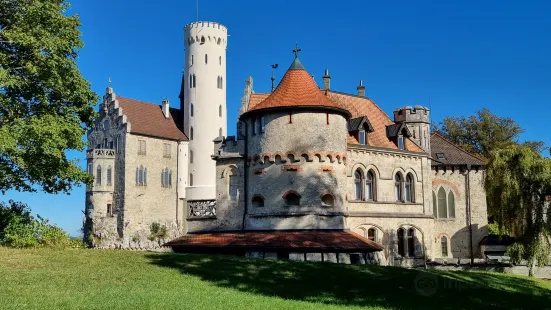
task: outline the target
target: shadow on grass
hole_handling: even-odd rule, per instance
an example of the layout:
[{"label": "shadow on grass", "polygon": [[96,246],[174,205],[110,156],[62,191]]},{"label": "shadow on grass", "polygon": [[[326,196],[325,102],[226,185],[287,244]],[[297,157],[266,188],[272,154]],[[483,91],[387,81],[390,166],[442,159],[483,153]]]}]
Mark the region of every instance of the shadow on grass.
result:
[{"label": "shadow on grass", "polygon": [[551,291],[537,286],[532,280],[498,274],[475,272],[453,272],[414,270],[395,267],[369,266],[354,266],[337,264],[248,259],[229,256],[186,254],[151,254],[147,256],[153,265],[178,269],[181,273],[197,276],[206,281],[212,282],[219,286],[266,296],[274,296],[286,299],[344,305],[370,307],[383,307],[407,309],[480,309],[485,308],[532,309],[550,308],[551,303]]}]

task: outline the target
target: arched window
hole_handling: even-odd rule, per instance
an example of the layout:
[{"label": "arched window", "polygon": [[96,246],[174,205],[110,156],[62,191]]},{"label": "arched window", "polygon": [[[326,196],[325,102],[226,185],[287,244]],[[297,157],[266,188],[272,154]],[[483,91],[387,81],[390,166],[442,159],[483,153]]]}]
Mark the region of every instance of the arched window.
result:
[{"label": "arched window", "polygon": [[223,136],[222,135],[222,128],[219,128],[219,137]]},{"label": "arched window", "polygon": [[291,206],[299,206],[300,204],[300,198],[301,198],[299,194],[293,191],[287,191],[283,196],[283,197],[285,200],[286,205]]},{"label": "arched window", "polygon": [[190,116],[194,117],[192,116],[194,116],[194,107],[193,103],[190,103]]},{"label": "arched window", "polygon": [[194,63],[194,55],[191,55],[191,65],[195,64]]},{"label": "arched window", "polygon": [[395,178],[395,197],[396,201],[403,201],[402,191],[403,183],[403,179],[401,174],[400,173],[396,173]]},{"label": "arched window", "polygon": [[193,88],[196,88],[196,76],[197,75],[193,74]]},{"label": "arched window", "polygon": [[433,211],[434,217],[438,217],[437,206],[437,200],[435,192],[433,190],[432,194],[433,200]]},{"label": "arched window", "polygon": [[204,44],[205,43],[205,39],[204,36],[202,36],[200,42],[200,44]]},{"label": "arched window", "polygon": [[112,185],[112,170],[111,166],[108,166],[107,171],[107,185]]},{"label": "arched window", "polygon": [[172,174],[170,169],[166,168],[162,170],[161,179],[162,187],[171,187],[171,180]]},{"label": "arched window", "polygon": [[373,228],[369,228],[367,232],[367,236],[369,240],[374,241],[376,241],[376,230]]},{"label": "arched window", "polygon": [[354,174],[354,180],[355,196],[354,194],[355,200],[363,200],[362,194],[363,174],[361,170],[359,169],[357,169]]},{"label": "arched window", "polygon": [[208,56],[209,55],[205,54],[205,64],[209,63],[208,62]]},{"label": "arched window", "polygon": [[96,171],[96,185],[101,185],[101,181],[102,175],[101,165],[98,165]]},{"label": "arched window", "polygon": [[414,181],[413,183],[413,178],[411,174],[407,174],[405,182],[405,187],[404,185],[405,191],[405,199],[403,199],[407,202],[414,202],[413,196],[414,197],[413,191]]},{"label": "arched window", "polygon": [[414,257],[415,255],[415,231],[413,228],[409,228],[407,234],[408,253],[409,258],[410,257]]},{"label": "arched window", "polygon": [[443,187],[440,187],[440,188],[437,195],[438,209],[438,218],[446,218],[448,217],[447,208],[446,193]]},{"label": "arched window", "polygon": [[190,127],[190,138],[189,136],[190,140],[193,140],[194,134],[194,132],[193,127]]},{"label": "arched window", "polygon": [[222,117],[222,105],[219,105],[219,117]]},{"label": "arched window", "polygon": [[323,194],[321,201],[322,199],[322,205],[327,206],[333,206],[334,204],[334,199],[333,195],[329,194],[325,194],[324,196]]},{"label": "arched window", "polygon": [[222,59],[220,55],[219,58],[219,65],[222,65]]},{"label": "arched window", "polygon": [[405,236],[405,232],[404,228],[400,228],[397,232],[398,254],[403,257],[405,256],[405,239],[404,241]]},{"label": "arched window", "polygon": [[366,200],[372,201],[376,201],[375,194],[375,179],[374,174],[372,170],[369,170],[366,176],[366,181],[365,194]]},{"label": "arched window", "polygon": [[220,80],[220,89],[223,89],[223,78],[221,75]]},{"label": "arched window", "polygon": [[450,190],[448,194],[448,217],[451,218],[455,218],[455,200],[454,196],[453,191]]},{"label": "arched window", "polygon": [[189,177],[189,186],[193,186],[193,174],[190,174]]},{"label": "arched window", "polygon": [[89,163],[88,166],[88,173],[91,175],[93,175],[93,167],[92,163]]},{"label": "arched window", "polygon": [[193,150],[190,150],[189,153],[189,163],[193,163]]},{"label": "arched window", "polygon": [[448,255],[448,243],[447,238],[446,236],[442,236],[441,239],[441,251],[442,257],[447,257]]},{"label": "arched window", "polygon": [[238,192],[238,183],[237,170],[235,167],[231,167],[233,168],[229,171],[229,189],[228,187],[230,199],[231,201],[235,201],[237,200]]},{"label": "arched window", "polygon": [[264,207],[264,198],[260,195],[254,195],[252,199],[252,203],[253,207]]}]

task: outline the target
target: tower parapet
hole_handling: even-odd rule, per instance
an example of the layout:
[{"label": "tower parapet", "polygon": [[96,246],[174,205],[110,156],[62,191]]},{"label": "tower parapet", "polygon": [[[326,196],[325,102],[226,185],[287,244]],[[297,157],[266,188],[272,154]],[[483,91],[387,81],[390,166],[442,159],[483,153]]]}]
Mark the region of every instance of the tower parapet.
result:
[{"label": "tower parapet", "polygon": [[425,152],[430,153],[430,110],[426,107],[418,105],[413,107],[409,106],[399,108],[394,110],[394,123],[406,123],[412,134],[412,140],[422,148]]}]

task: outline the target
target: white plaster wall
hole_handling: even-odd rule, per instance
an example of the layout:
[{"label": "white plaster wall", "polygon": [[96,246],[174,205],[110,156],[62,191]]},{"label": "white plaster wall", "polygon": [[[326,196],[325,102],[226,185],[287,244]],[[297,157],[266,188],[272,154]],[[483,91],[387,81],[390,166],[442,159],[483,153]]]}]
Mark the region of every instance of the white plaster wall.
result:
[{"label": "white plaster wall", "polygon": [[[226,61],[227,31],[226,27],[220,24],[211,22],[194,22],[184,27],[185,51],[185,64],[186,78],[184,96],[184,130],[189,139],[189,150],[193,152],[194,163],[190,163],[188,173],[193,174],[193,184],[188,184],[186,196],[188,200],[207,199],[215,199],[215,181],[216,163],[210,157],[213,153],[213,140],[219,136],[219,129],[222,128],[222,135],[227,135],[226,96]],[[196,88],[190,88],[190,74],[196,76]],[[217,87],[217,76],[223,76],[223,86],[221,90]],[[194,107],[194,115],[190,116],[190,107],[192,103]],[[219,105],[222,105],[222,115],[219,115]],[[191,127],[193,127],[193,140],[191,140]],[[208,55],[208,62],[205,64],[205,55]],[[200,42],[204,37],[204,43]]]}]

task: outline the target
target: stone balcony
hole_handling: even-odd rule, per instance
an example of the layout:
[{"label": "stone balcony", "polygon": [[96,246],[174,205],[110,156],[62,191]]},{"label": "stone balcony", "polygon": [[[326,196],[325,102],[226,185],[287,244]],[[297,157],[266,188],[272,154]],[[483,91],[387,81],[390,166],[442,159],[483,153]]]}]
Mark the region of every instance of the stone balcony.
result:
[{"label": "stone balcony", "polygon": [[112,149],[88,149],[86,152],[86,159],[113,159],[115,158],[116,150]]}]

